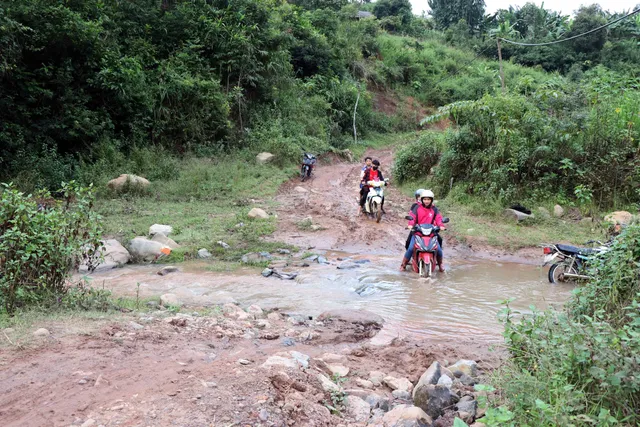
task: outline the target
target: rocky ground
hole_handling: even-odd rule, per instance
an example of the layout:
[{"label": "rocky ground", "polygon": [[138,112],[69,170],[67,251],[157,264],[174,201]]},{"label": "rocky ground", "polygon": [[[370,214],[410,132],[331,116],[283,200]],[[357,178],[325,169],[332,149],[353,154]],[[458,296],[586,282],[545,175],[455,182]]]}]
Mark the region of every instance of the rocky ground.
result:
[{"label": "rocky ground", "polygon": [[[163,307],[116,322],[107,322],[97,329],[65,335],[59,327],[37,330],[33,338],[38,344],[30,349],[5,349],[0,352],[0,416],[4,426],[162,426],[166,425],[199,426],[450,426],[455,415],[470,423],[480,416],[473,386],[495,362],[496,354],[474,361],[463,359],[476,358],[479,353],[468,347],[468,355],[445,345],[398,339],[375,344],[371,340],[383,326],[383,320],[377,315],[363,311],[337,311],[325,313],[317,318],[274,311],[267,313],[255,305],[243,309],[230,302],[204,317],[195,312],[173,313]],[[19,347],[12,330],[5,330],[2,335]]]}]

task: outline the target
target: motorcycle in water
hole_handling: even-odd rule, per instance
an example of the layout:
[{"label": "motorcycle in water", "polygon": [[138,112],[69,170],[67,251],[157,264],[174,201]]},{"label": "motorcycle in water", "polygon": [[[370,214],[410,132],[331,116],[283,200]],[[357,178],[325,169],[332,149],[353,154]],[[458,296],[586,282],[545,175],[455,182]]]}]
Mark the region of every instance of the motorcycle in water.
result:
[{"label": "motorcycle in water", "polygon": [[383,185],[384,186],[388,185],[388,178],[383,181],[376,180],[368,181],[367,184],[369,187],[369,192],[366,199],[365,208],[366,213],[371,217],[375,218],[377,223],[381,222],[382,212],[382,202],[384,195]]},{"label": "motorcycle in water", "polygon": [[560,244],[554,244],[543,246],[543,252],[545,256],[543,267],[552,264],[548,272],[548,281],[555,284],[573,281],[590,279],[591,277],[587,274],[590,260],[594,257],[606,252],[610,249],[610,244],[604,244],[598,241],[590,241],[585,244],[598,244],[599,246],[595,248],[584,248]]},{"label": "motorcycle in water", "polygon": [[[438,234],[441,228],[433,224],[415,224],[412,228],[415,238],[413,256],[411,260],[412,269],[422,277],[430,278],[435,271],[437,262],[436,256],[440,246],[438,239]],[[442,223],[449,223],[449,218],[443,218]],[[412,216],[407,216],[406,220],[412,220]]]},{"label": "motorcycle in water", "polygon": [[303,182],[310,177],[315,164],[316,164],[317,160],[315,156],[309,153],[304,153],[303,158],[301,169],[301,181]]}]

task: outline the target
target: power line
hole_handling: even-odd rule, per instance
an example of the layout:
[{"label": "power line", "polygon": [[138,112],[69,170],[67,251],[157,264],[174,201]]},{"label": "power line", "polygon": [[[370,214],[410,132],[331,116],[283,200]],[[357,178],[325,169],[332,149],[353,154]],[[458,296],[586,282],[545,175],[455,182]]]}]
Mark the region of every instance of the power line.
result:
[{"label": "power line", "polygon": [[484,49],[478,53],[477,52],[476,56],[469,61],[464,64],[464,65],[457,67],[456,71],[444,77],[434,84],[433,86],[437,86],[444,81],[455,76],[461,72],[461,71],[472,63],[477,59],[489,49],[490,49],[494,46],[489,46]]},{"label": "power line", "polygon": [[640,8],[624,16],[617,19],[606,24],[581,34],[564,39],[554,41],[550,42],[540,43],[523,43],[510,40],[503,38],[499,38],[499,40],[512,44],[516,45],[525,46],[544,46],[556,44],[564,42],[578,38],[601,30],[623,20],[640,12]]}]

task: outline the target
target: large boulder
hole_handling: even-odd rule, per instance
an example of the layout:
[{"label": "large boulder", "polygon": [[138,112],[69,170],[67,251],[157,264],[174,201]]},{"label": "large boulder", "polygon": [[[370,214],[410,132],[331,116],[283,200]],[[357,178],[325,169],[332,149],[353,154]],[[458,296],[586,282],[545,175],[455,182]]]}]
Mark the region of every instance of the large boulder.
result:
[{"label": "large boulder", "polygon": [[441,376],[441,367],[440,362],[434,361],[428,369],[423,373],[418,382],[416,386],[417,387],[424,384],[433,384],[433,385],[437,384]]},{"label": "large boulder", "polygon": [[154,260],[163,255],[167,255],[171,253],[171,248],[161,243],[150,240],[144,237],[136,237],[129,242],[129,249],[132,257],[137,260],[148,261]]},{"label": "large boulder", "polygon": [[[132,259],[130,254],[116,239],[109,239],[102,242],[103,246],[101,252],[104,259],[95,269],[94,272],[104,271],[120,267],[128,263]],[[79,267],[79,273],[88,273],[88,267],[86,264],[82,264]]]},{"label": "large boulder", "polygon": [[422,384],[414,389],[413,397],[414,403],[417,406],[427,413],[431,418],[436,419],[444,413],[445,408],[447,408],[457,401],[457,397],[447,386],[443,385]]},{"label": "large boulder", "polygon": [[267,152],[261,152],[263,153],[259,153],[256,157],[257,162],[260,164],[265,164],[270,162],[276,157],[272,154]]},{"label": "large boulder", "polygon": [[173,240],[167,237],[165,234],[159,232],[154,235],[153,236],[151,240],[162,244],[172,249],[176,249],[180,247],[180,245],[178,244]]},{"label": "large boulder", "polygon": [[163,235],[168,236],[172,233],[173,229],[172,226],[160,224],[153,224],[149,229],[149,235],[152,236],[158,233],[162,233]]},{"label": "large boulder", "polygon": [[345,405],[347,414],[357,422],[365,422],[369,420],[371,409],[370,405],[366,401],[359,397],[351,395],[346,396]]},{"label": "large boulder", "polygon": [[433,424],[432,418],[420,408],[415,406],[399,405],[383,416],[383,423],[384,427],[431,427]]},{"label": "large boulder", "polygon": [[249,211],[248,216],[249,218],[256,219],[268,219],[269,215],[262,209],[258,208],[254,208]]},{"label": "large boulder", "polygon": [[514,209],[505,209],[504,214],[507,217],[512,218],[518,221],[523,221],[525,220],[534,218],[533,214],[530,215],[519,211]]},{"label": "large boulder", "polygon": [[605,221],[610,223],[617,224],[626,225],[630,224],[633,220],[633,216],[630,212],[624,211],[617,211],[609,214],[605,217]]},{"label": "large boulder", "polygon": [[477,401],[470,396],[463,396],[460,400],[456,405],[460,418],[467,423],[471,423],[475,419],[477,412],[478,405]]},{"label": "large boulder", "polygon": [[477,363],[472,360],[460,360],[453,365],[447,368],[458,378],[463,374],[476,378],[477,374]]},{"label": "large boulder", "polygon": [[107,184],[108,188],[117,191],[121,190],[127,186],[134,187],[142,188],[146,188],[151,184],[148,180],[142,177],[136,175],[130,174],[122,174],[117,178],[110,180]]},{"label": "large boulder", "polygon": [[554,216],[557,218],[559,218],[563,216],[564,214],[564,209],[559,205],[555,205],[554,208]]}]

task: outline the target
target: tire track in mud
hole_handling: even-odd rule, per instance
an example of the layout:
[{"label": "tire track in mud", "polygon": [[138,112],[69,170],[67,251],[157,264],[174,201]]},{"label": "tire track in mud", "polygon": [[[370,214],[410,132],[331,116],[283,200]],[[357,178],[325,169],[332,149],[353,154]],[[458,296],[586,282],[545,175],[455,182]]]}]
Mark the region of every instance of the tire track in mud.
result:
[{"label": "tire track in mud", "polygon": [[[359,178],[362,164],[340,161],[329,164],[321,164],[317,166],[311,179],[303,182],[296,178],[284,184],[279,191],[276,200],[279,205],[277,209],[278,225],[272,239],[304,248],[312,248],[362,254],[400,255],[403,250],[406,234],[404,217],[411,204],[411,199],[403,195],[394,185],[391,173],[394,152],[390,149],[383,150],[368,150],[365,155],[380,160],[384,177],[391,178],[389,186],[385,188],[385,213],[380,224],[365,216],[358,216]],[[313,224],[322,227],[316,231],[298,225],[303,221],[311,216]]]}]

